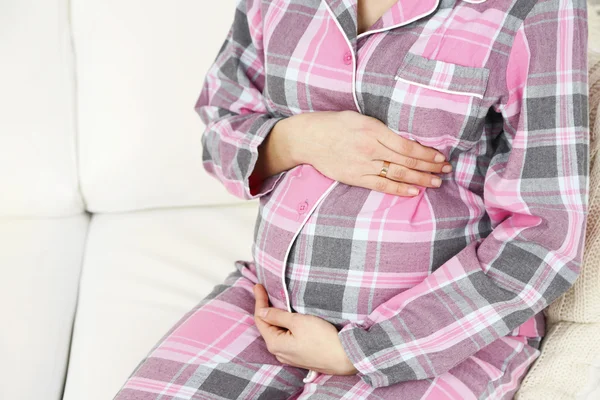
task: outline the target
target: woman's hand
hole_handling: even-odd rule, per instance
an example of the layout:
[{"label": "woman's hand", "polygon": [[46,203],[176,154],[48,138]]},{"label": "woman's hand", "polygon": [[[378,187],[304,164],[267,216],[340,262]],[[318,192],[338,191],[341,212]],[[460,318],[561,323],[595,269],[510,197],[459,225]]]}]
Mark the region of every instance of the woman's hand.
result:
[{"label": "woman's hand", "polygon": [[[288,141],[286,145],[295,164],[310,164],[325,176],[349,185],[362,187],[395,195],[412,196],[419,193],[418,188],[411,184],[415,184],[425,187],[438,187],[442,180],[433,173],[446,173],[451,171],[451,166],[440,152],[398,135],[378,119],[349,110],[339,112],[327,111],[298,114],[278,122]],[[379,176],[384,161],[391,161],[386,177]],[[417,193],[410,193],[411,188],[415,189]]]},{"label": "woman's hand", "polygon": [[[262,284],[256,284],[254,288],[255,300],[255,323],[266,343],[268,351],[275,355],[278,361],[282,363],[331,375],[352,375],[358,372],[345,353],[338,336],[338,332],[335,326],[319,317],[289,312],[268,306],[268,295]],[[267,311],[266,315],[262,315],[261,311]]]}]

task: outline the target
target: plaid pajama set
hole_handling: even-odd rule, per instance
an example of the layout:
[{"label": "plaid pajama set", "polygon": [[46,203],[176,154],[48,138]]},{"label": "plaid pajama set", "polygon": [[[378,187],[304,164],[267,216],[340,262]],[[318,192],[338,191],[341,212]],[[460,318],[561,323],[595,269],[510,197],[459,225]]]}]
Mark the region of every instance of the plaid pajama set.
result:
[{"label": "plaid pajama set", "polygon": [[[357,35],[357,0],[238,0],[232,25],[205,79],[196,108],[207,128],[202,137],[204,168],[238,198],[259,200],[251,260],[237,260],[229,276],[167,332],[126,381],[115,399],[511,399],[540,351],[540,341],[545,334],[545,308],[573,285],[580,271],[588,208],[587,12],[585,0],[399,0],[365,32]],[[252,175],[259,147],[277,121],[302,112],[353,110],[378,119],[397,134],[441,151],[453,167],[439,188],[422,188],[416,197],[395,196],[333,181],[306,163],[259,181]],[[351,376],[333,376],[280,364],[268,350],[253,321],[253,284],[263,283],[273,307],[319,316],[338,327],[340,341],[359,373]]]}]

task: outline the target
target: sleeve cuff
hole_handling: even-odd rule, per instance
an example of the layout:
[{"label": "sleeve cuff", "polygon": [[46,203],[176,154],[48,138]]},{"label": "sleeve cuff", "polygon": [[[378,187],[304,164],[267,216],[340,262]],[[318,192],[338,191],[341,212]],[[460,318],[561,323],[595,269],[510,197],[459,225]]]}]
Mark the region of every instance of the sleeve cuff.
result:
[{"label": "sleeve cuff", "polygon": [[262,142],[266,139],[277,122],[288,117],[286,116],[268,118],[257,130],[253,140],[249,146],[250,154],[250,159],[244,181],[244,197],[249,200],[255,199],[263,196],[271,192],[283,177],[287,171],[283,171],[279,173],[266,178],[262,181],[258,181],[251,178],[258,160],[258,148]]},{"label": "sleeve cuff", "polygon": [[387,375],[378,370],[370,361],[361,344],[369,333],[361,326],[354,323],[347,324],[338,332],[338,336],[348,357],[358,371],[358,374],[362,380],[374,388],[388,386],[390,383]]}]

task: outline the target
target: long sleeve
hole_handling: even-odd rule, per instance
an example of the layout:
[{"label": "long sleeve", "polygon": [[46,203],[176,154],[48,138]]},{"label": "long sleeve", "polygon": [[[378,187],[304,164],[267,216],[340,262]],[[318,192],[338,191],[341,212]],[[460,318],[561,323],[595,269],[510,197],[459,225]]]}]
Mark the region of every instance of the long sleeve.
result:
[{"label": "long sleeve", "polygon": [[258,148],[277,122],[286,117],[269,114],[263,92],[266,81],[263,41],[263,24],[261,12],[261,0],[238,0],[233,22],[223,43],[213,63],[206,74],[201,92],[194,108],[206,126],[202,136],[203,153],[202,157],[205,170],[220,181],[228,192],[241,199],[254,199],[270,192],[285,172],[282,172],[260,181],[254,178],[253,171],[258,158]]},{"label": "long sleeve", "polygon": [[574,283],[580,273],[588,208],[588,163],[589,151],[587,51],[587,22],[585,2],[576,0],[539,1],[523,21],[511,50],[506,75],[508,94],[498,102],[497,111],[502,114],[504,128],[497,139],[484,180],[484,204],[492,225],[492,230],[487,237],[472,242],[432,272],[425,280],[386,301],[371,312],[362,322],[345,325],[338,334],[344,348],[364,381],[377,388],[404,381],[432,378],[448,371],[493,341],[510,333],[566,292]]}]

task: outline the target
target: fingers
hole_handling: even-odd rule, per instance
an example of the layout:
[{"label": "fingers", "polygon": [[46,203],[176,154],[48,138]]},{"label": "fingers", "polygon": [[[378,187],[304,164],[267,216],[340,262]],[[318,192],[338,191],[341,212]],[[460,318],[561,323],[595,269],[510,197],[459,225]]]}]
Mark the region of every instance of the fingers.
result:
[{"label": "fingers", "polygon": [[292,321],[294,314],[287,311],[276,308],[268,308],[268,296],[265,289],[261,284],[257,284],[254,289],[256,298],[255,307],[255,315],[257,315],[269,324],[274,325],[288,329],[292,329]]},{"label": "fingers", "polygon": [[421,144],[413,140],[408,139],[396,133],[387,127],[381,130],[381,133],[378,137],[378,141],[387,148],[399,154],[412,157],[429,163],[440,164],[444,165],[445,157],[442,153],[435,149],[421,145]]},{"label": "fingers", "polygon": [[268,297],[266,291],[262,285],[258,284],[253,287],[255,298],[255,307],[254,320],[260,333],[266,340],[271,338],[276,337],[286,330],[274,325],[270,324],[264,320],[261,316],[261,310],[268,309]]},{"label": "fingers", "polygon": [[403,196],[413,197],[419,194],[420,190],[419,188],[402,182],[398,182],[387,178],[376,175],[364,175],[362,178],[362,184],[363,186],[380,192]]},{"label": "fingers", "polygon": [[[266,319],[261,316],[261,310],[268,310],[267,317],[269,318],[274,310],[284,312],[286,311],[268,307],[268,296],[266,291],[261,284],[256,284],[253,288],[255,299],[255,307],[254,320],[258,330],[265,341],[268,351],[273,354],[279,353],[280,349],[285,348],[291,335],[291,331],[281,327],[276,324],[269,323]],[[281,318],[279,315],[274,318]]]},{"label": "fingers", "polygon": [[285,328],[292,331],[293,326],[293,322],[294,314],[287,311],[275,308],[269,308],[267,315],[261,315],[261,318],[268,323],[274,325]]},{"label": "fingers", "polygon": [[431,162],[439,163],[445,161],[445,156],[438,151],[430,147],[426,147],[415,141],[407,139],[388,128],[381,136],[379,141],[387,147],[401,154],[410,155],[419,159]]},{"label": "fingers", "polygon": [[[394,163],[390,163],[385,179],[389,179],[403,183],[410,184],[414,184],[426,187],[439,187],[443,181],[438,176],[428,173],[419,171]],[[373,166],[373,174],[378,176],[381,171],[383,164],[383,160],[375,160],[372,162]]]},{"label": "fingers", "polygon": [[259,284],[255,284],[253,290],[254,288],[255,300],[255,312],[259,309],[269,307],[268,300],[268,295],[263,285]]},{"label": "fingers", "polygon": [[377,158],[380,160],[387,160],[391,162],[405,167],[410,169],[435,173],[448,173],[452,171],[452,166],[449,162],[434,163],[420,159],[412,153],[401,154],[384,146],[382,146],[381,150],[377,152]]},{"label": "fingers", "polygon": [[289,365],[295,367],[307,369],[309,369],[309,367],[304,365],[299,364],[292,361],[283,355],[276,354],[275,356],[278,361],[283,364]]}]

